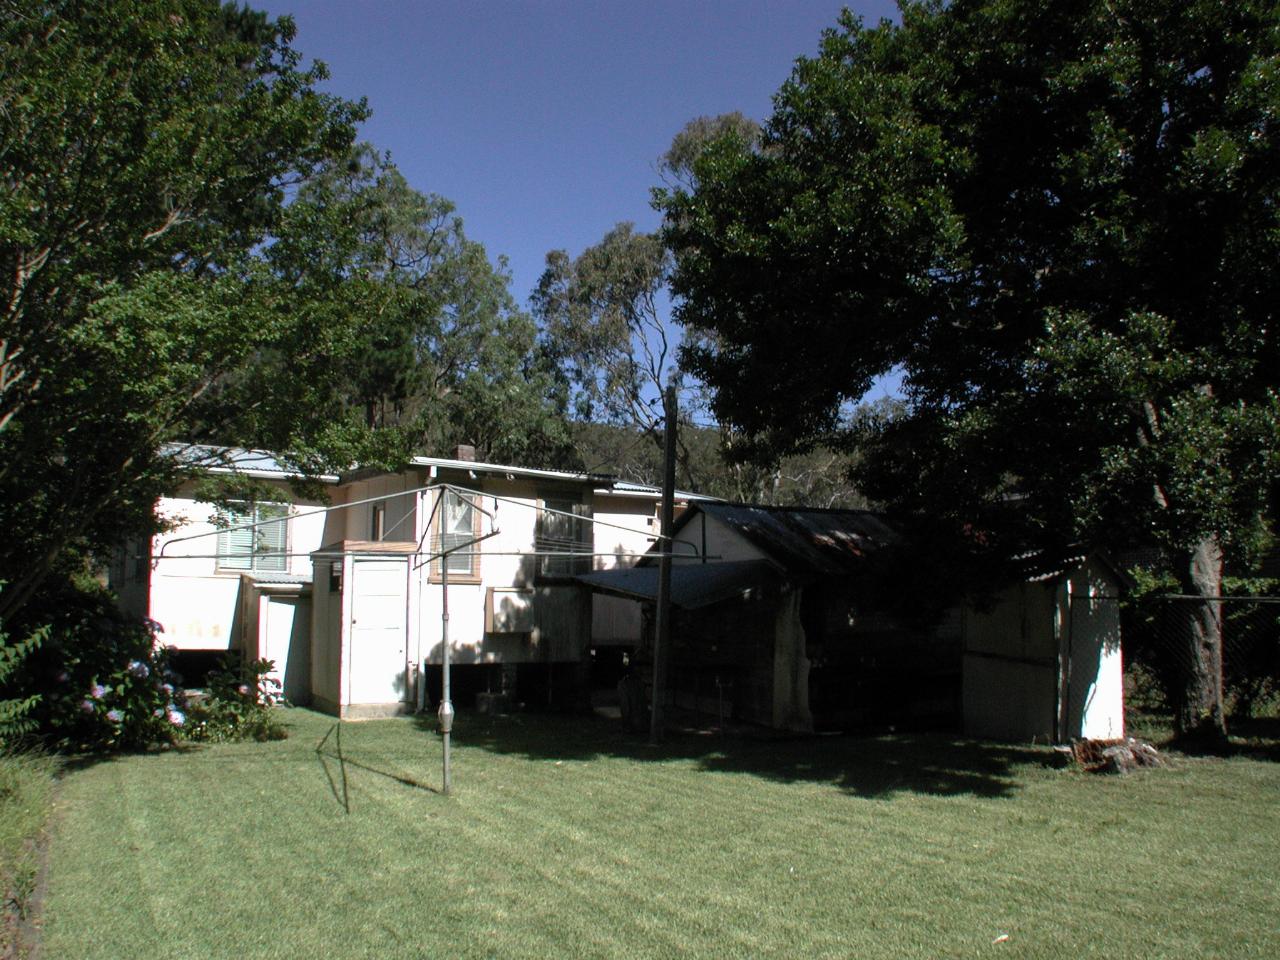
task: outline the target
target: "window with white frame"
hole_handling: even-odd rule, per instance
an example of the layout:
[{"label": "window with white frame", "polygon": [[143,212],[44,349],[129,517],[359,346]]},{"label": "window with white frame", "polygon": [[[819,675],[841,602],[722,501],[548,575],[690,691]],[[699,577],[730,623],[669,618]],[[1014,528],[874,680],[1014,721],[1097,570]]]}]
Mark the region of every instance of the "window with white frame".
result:
[{"label": "window with white frame", "polygon": [[438,517],[438,550],[447,555],[436,564],[437,576],[442,561],[451,577],[474,578],[479,576],[479,556],[473,543],[479,536],[479,513],[472,498],[447,489],[442,494]]},{"label": "window with white frame", "polygon": [[219,532],[217,539],[217,566],[223,570],[285,571],[287,567],[287,520],[289,513],[289,505],[270,503],[236,503],[226,513],[227,527]]}]

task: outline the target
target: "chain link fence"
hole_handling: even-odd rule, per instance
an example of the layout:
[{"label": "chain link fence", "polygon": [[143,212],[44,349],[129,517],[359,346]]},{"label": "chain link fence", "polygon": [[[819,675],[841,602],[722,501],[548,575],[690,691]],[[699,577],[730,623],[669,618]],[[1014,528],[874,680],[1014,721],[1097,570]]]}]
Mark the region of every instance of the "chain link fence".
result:
[{"label": "chain link fence", "polygon": [[[1158,740],[1172,734],[1186,695],[1187,681],[1197,667],[1195,646],[1189,639],[1188,626],[1204,602],[1201,598],[1172,595],[1149,595],[1122,603],[1122,641],[1125,666],[1126,727],[1135,735]],[[1224,702],[1229,722],[1280,716],[1280,596],[1228,596],[1212,601],[1220,624]]]}]

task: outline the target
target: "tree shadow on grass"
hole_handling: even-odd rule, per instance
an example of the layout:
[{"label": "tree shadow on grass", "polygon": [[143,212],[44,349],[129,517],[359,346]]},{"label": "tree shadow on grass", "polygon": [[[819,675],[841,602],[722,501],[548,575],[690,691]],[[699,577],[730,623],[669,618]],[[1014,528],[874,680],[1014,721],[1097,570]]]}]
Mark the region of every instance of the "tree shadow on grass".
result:
[{"label": "tree shadow on grass", "polygon": [[1175,733],[1173,716],[1167,713],[1146,712],[1134,709],[1126,712],[1126,729],[1132,736],[1147,740],[1163,751],[1171,751],[1191,756],[1224,758],[1237,757],[1270,762],[1280,762],[1280,717],[1252,717],[1232,716],[1228,722],[1228,739],[1225,743],[1214,739],[1180,738]]},{"label": "tree shadow on grass", "polygon": [[1280,717],[1268,717],[1264,718],[1233,718],[1229,726],[1230,746],[1229,755],[1274,762],[1280,762]]},{"label": "tree shadow on grass", "polygon": [[[628,731],[620,722],[606,719],[522,714],[498,717],[460,714],[454,725],[457,744],[530,759],[587,761],[603,758],[620,758],[642,762],[689,761],[708,772],[743,773],[778,782],[829,783],[857,797],[884,799],[903,792],[937,796],[1011,797],[1018,788],[1019,768],[1051,766],[1054,757],[1044,748],[974,741],[939,733],[810,736],[782,735],[766,730],[742,729],[721,733],[686,729],[672,731],[661,745],[650,746],[642,736]],[[435,729],[431,717],[418,720],[423,729]]]},{"label": "tree shadow on grass", "polygon": [[1225,742],[1215,739],[1171,738],[1167,745],[1169,749],[1195,756],[1228,758],[1238,757],[1269,762],[1280,762],[1280,717],[1234,717],[1228,723],[1228,738]]}]

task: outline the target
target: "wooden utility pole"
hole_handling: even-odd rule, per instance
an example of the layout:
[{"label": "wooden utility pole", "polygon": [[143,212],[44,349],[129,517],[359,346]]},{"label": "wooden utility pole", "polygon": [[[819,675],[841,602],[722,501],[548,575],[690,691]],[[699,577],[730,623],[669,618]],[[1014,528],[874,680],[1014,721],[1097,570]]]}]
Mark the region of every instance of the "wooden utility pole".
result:
[{"label": "wooden utility pole", "polygon": [[659,581],[657,590],[650,742],[656,744],[662,740],[668,663],[670,650],[671,618],[671,538],[674,518],[677,400],[674,386],[667,386],[663,396],[664,418],[664,467],[660,527]]}]

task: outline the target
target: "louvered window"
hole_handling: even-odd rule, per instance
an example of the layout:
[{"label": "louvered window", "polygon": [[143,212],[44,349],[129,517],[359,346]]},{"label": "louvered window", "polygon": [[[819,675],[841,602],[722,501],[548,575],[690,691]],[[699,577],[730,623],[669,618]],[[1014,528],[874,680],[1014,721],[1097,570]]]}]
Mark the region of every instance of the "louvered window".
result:
[{"label": "louvered window", "polygon": [[219,532],[217,542],[218,568],[225,570],[285,571],[287,567],[287,528],[288,506],[280,504],[256,504],[242,503],[227,511],[227,528]]}]

